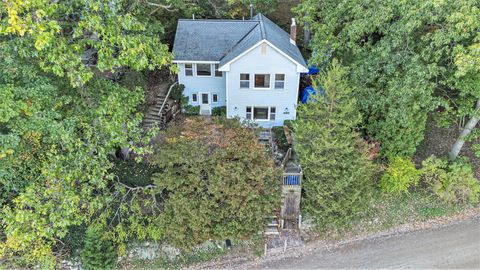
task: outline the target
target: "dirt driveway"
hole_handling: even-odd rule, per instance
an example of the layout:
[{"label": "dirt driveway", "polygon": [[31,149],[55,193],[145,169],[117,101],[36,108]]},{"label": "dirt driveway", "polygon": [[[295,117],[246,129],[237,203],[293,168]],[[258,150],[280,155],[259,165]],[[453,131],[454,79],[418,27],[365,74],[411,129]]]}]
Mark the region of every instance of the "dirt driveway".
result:
[{"label": "dirt driveway", "polygon": [[288,269],[351,268],[373,269],[384,268],[408,268],[413,269],[438,268],[451,269],[455,268],[480,269],[480,219],[477,217],[445,226],[385,237],[356,241],[330,249],[322,249],[314,250],[305,256],[261,263],[252,267],[256,269]]}]

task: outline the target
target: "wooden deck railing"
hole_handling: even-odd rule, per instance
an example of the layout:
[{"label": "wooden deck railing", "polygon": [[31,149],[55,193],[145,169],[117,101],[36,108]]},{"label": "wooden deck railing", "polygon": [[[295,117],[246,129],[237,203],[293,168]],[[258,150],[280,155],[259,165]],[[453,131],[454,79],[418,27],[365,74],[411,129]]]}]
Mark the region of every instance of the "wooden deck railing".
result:
[{"label": "wooden deck railing", "polygon": [[158,115],[161,115],[164,107],[174,86],[179,82],[177,81],[175,82],[170,86],[168,91],[163,102],[162,103],[159,110]]},{"label": "wooden deck railing", "polygon": [[284,159],[282,161],[282,165],[284,169],[286,167],[289,160],[290,160],[291,156],[292,149],[290,148],[289,148],[286,153]]}]

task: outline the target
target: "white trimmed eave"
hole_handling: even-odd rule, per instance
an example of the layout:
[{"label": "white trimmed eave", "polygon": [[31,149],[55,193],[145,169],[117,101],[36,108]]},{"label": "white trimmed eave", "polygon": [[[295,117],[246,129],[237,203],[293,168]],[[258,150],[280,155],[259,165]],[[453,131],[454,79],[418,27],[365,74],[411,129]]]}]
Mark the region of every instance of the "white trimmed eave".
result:
[{"label": "white trimmed eave", "polygon": [[289,56],[271,43],[267,40],[263,39],[256,44],[228,62],[221,66],[220,66],[218,70],[227,72],[230,71],[230,65],[237,60],[254,49],[260,45],[264,43],[268,44],[269,46],[273,48],[285,57],[291,61],[296,64],[298,73],[306,73],[309,71],[307,67],[302,65]]},{"label": "white trimmed eave", "polygon": [[190,60],[173,60],[172,62],[177,64],[188,63],[205,64],[218,64],[221,62],[217,61],[206,61]]}]

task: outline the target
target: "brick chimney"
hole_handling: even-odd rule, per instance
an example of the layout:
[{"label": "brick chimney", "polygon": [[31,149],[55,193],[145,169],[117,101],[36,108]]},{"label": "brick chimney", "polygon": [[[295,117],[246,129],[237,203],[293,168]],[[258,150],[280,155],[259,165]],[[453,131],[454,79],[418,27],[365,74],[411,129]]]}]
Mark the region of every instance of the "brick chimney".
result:
[{"label": "brick chimney", "polygon": [[295,44],[296,42],[297,30],[297,26],[295,20],[295,18],[291,18],[292,22],[290,30],[290,40],[292,44]]}]

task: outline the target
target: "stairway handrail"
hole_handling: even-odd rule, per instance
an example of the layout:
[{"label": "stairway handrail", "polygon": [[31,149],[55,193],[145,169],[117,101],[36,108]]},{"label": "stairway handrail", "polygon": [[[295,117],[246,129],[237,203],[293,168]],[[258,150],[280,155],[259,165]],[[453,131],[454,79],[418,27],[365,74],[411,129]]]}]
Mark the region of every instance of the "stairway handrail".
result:
[{"label": "stairway handrail", "polygon": [[165,98],[159,110],[158,115],[161,116],[161,114],[166,103],[173,88],[173,86],[175,86],[178,82],[179,81],[175,81],[169,88],[169,89],[166,96],[165,97]]}]

